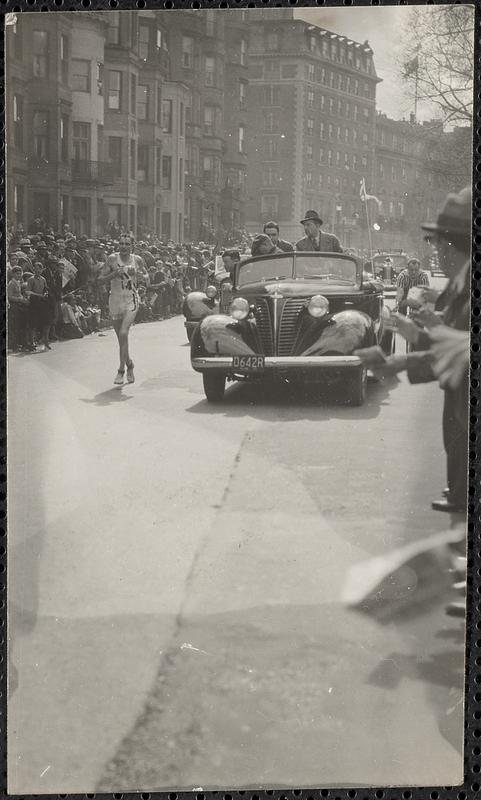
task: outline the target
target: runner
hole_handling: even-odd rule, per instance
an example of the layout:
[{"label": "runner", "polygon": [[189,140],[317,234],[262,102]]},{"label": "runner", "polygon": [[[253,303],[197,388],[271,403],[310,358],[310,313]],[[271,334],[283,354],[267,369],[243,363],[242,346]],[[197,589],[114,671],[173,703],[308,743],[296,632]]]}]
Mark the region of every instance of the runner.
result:
[{"label": "runner", "polygon": [[110,315],[119,343],[120,366],[114,380],[114,384],[123,386],[125,370],[127,366],[127,382],[132,384],[135,380],[134,373],[134,364],[130,358],[128,338],[130,327],[134,321],[139,307],[138,293],[136,287],[137,271],[141,267],[140,258],[132,253],[132,237],[127,234],[122,234],[119,238],[119,252],[110,255],[100,273],[98,280],[99,284],[110,282],[109,307]]}]

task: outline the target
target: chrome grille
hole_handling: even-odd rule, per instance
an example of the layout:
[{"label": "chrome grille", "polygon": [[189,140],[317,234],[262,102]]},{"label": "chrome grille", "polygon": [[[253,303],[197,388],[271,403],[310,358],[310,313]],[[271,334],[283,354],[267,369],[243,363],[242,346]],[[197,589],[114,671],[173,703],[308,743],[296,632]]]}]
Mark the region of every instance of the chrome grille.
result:
[{"label": "chrome grille", "polygon": [[272,326],[272,322],[270,310],[267,302],[264,298],[259,298],[256,303],[255,314],[257,329],[264,355],[270,356],[274,355]]},{"label": "chrome grille", "polygon": [[286,300],[282,310],[278,335],[277,350],[277,356],[291,356],[296,343],[299,327],[298,323],[300,313],[305,304],[305,299],[298,299],[290,298]]}]

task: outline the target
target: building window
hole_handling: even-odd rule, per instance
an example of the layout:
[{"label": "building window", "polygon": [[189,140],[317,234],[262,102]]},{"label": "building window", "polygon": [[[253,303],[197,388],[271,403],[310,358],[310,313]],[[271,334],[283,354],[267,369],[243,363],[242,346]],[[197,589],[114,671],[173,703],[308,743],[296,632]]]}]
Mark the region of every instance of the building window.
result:
[{"label": "building window", "polygon": [[90,152],[90,139],[91,127],[89,123],[75,122],[73,124],[73,152],[75,161],[82,161],[84,162],[89,160]]},{"label": "building window", "polygon": [[48,35],[46,31],[33,31],[33,73],[35,77],[46,77],[47,73],[48,43]]},{"label": "building window", "polygon": [[323,187],[324,177],[323,173],[320,173],[319,176],[319,188],[321,188]]},{"label": "building window", "polygon": [[279,181],[279,175],[278,170],[272,167],[267,167],[263,169],[262,182],[264,186],[276,186]]},{"label": "building window", "polygon": [[315,68],[313,64],[309,64],[307,68],[307,77],[308,81],[313,82],[314,82],[315,78]]},{"label": "building window", "polygon": [[306,189],[307,188],[311,188],[312,186],[312,174],[311,172],[307,172],[305,178]]},{"label": "building window", "polygon": [[97,62],[97,92],[99,96],[103,96],[104,70],[104,66],[101,62]]},{"label": "building window", "polygon": [[109,139],[109,159],[110,163],[113,167],[115,177],[119,179],[122,175],[122,138],[117,136],[111,136]]},{"label": "building window", "polygon": [[213,181],[213,156],[204,156],[203,161],[203,178],[205,182],[212,183]]},{"label": "building window", "polygon": [[327,153],[327,162],[328,166],[332,166],[333,160],[333,154],[332,150],[329,149]]},{"label": "building window", "polygon": [[239,86],[239,104],[241,109],[245,108],[247,91],[246,90],[247,85],[244,81],[240,81]]},{"label": "building window", "polygon": [[357,104],[355,104],[353,110],[353,116],[355,121],[359,120],[358,119],[359,113],[359,109]]},{"label": "building window", "polygon": [[137,180],[141,182],[147,182],[148,171],[149,151],[148,145],[139,145],[137,152]]},{"label": "building window", "polygon": [[336,156],[335,164],[339,169],[340,165],[341,155],[339,151],[336,151]]},{"label": "building window", "polygon": [[337,141],[341,141],[341,127],[337,125],[336,134]]},{"label": "building window", "polygon": [[14,59],[18,60],[22,60],[23,56],[23,43],[22,38],[18,31],[16,20],[11,28],[13,37],[13,55]]},{"label": "building window", "polygon": [[330,141],[333,137],[333,126],[330,122],[329,124],[328,129],[328,137]]},{"label": "building window", "polygon": [[72,59],[72,90],[75,91],[90,93],[90,68],[91,66],[90,61],[81,59]]},{"label": "building window", "polygon": [[184,128],[185,126],[184,121],[185,123],[184,114],[184,103],[180,101],[179,108],[179,136],[183,138],[185,133]]},{"label": "building window", "polygon": [[391,168],[391,179],[394,183],[397,179],[397,176],[395,167],[393,165]]},{"label": "building window", "polygon": [[308,160],[312,160],[313,158],[313,146],[311,145],[307,145],[307,152],[306,150]]},{"label": "building window", "polygon": [[368,135],[367,133],[363,133],[363,138],[362,136],[363,142],[363,144],[367,145],[368,143]]},{"label": "building window", "polygon": [[183,158],[179,158],[179,192],[183,192],[184,171],[183,162]]},{"label": "building window", "polygon": [[314,92],[311,90],[309,90],[307,94],[307,102],[309,107],[313,107],[314,103]]},{"label": "building window", "polygon": [[136,175],[136,143],[135,139],[130,139],[130,178],[135,181]]},{"label": "building window", "polygon": [[238,145],[239,153],[245,153],[245,130],[244,126],[239,126],[238,135]]},{"label": "building window", "polygon": [[358,167],[358,159],[357,155],[354,154],[352,158],[352,167],[354,171],[357,171]]},{"label": "building window", "polygon": [[274,160],[278,158],[279,154],[279,148],[277,139],[267,139],[265,146],[265,154],[266,158],[270,160]]},{"label": "building window", "polygon": [[62,34],[60,37],[60,71],[61,81],[63,85],[68,86],[68,68],[69,58],[68,37]]},{"label": "building window", "polygon": [[324,164],[325,156],[324,148],[321,147],[320,150],[319,159],[319,163],[320,165]]},{"label": "building window", "polygon": [[164,241],[170,240],[171,232],[171,212],[162,212],[161,236]]},{"label": "building window", "polygon": [[73,197],[73,230],[78,235],[87,234],[91,232],[90,217],[90,198],[86,197]]},{"label": "building window", "polygon": [[139,56],[143,61],[147,61],[149,58],[149,43],[150,31],[149,26],[139,24]]},{"label": "building window", "polygon": [[33,120],[33,148],[34,156],[38,159],[48,159],[49,120],[49,113],[40,111],[34,113]]},{"label": "building window", "polygon": [[204,134],[211,137],[214,133],[214,127],[215,115],[214,108],[210,106],[204,106],[204,121],[203,126]]},{"label": "building window", "polygon": [[167,44],[163,41],[163,32],[161,29],[157,29],[156,32],[156,48],[158,52],[162,49],[163,45]]},{"label": "building window", "polygon": [[349,128],[346,127],[344,133],[344,140],[346,144],[349,143]]},{"label": "building window", "polygon": [[320,110],[323,111],[325,110],[325,105],[326,99],[324,95],[322,93],[320,96]]},{"label": "building window", "polygon": [[264,86],[264,106],[280,106],[280,98],[279,87],[269,86]]},{"label": "building window", "polygon": [[24,138],[23,133],[23,97],[19,95],[13,95],[13,140],[14,146],[18,151],[23,151]]},{"label": "building window", "polygon": [[162,100],[162,128],[165,133],[172,133],[172,127],[173,105],[173,101],[169,99],[170,100]]},{"label": "building window", "polygon": [[264,129],[266,133],[278,133],[278,118],[277,114],[271,112],[266,114],[264,120]]},{"label": "building window", "polygon": [[325,139],[325,124],[326,123],[322,122],[320,124],[320,140]]},{"label": "building window", "polygon": [[307,121],[307,134],[308,136],[312,136],[313,134],[314,124],[314,120],[309,118]]},{"label": "building window", "polygon": [[240,63],[242,66],[246,66],[247,48],[246,40],[242,39],[241,38],[240,55]]},{"label": "building window", "polygon": [[167,190],[171,190],[172,186],[172,156],[162,156],[162,188]]},{"label": "building window", "polygon": [[279,35],[274,32],[267,32],[266,39],[266,49],[270,51],[277,51],[279,48]]},{"label": "building window", "polygon": [[279,199],[277,195],[261,195],[261,213],[264,218],[275,218],[278,216],[279,206]]},{"label": "building window", "polygon": [[213,10],[208,10],[205,12],[206,18],[206,36],[215,36],[215,30],[216,12]]},{"label": "building window", "polygon": [[109,70],[109,77],[108,106],[109,110],[121,110],[121,87],[122,75],[121,71]]},{"label": "building window", "polygon": [[184,36],[182,38],[182,64],[184,68],[193,68],[194,41],[192,37]]},{"label": "building window", "polygon": [[136,110],[138,120],[148,120],[149,116],[149,85],[139,84],[138,88]]},{"label": "building window", "polygon": [[116,45],[120,44],[120,12],[116,11],[114,12],[110,11],[106,16],[107,21],[108,25],[107,36],[107,40],[108,44],[112,44]]},{"label": "building window", "polygon": [[131,114],[135,115],[137,108],[137,100],[136,102],[137,94],[137,82],[136,75],[132,73],[130,80],[130,110]]},{"label": "building window", "polygon": [[161,146],[156,146],[155,151],[155,183],[160,186],[161,184],[162,165]]},{"label": "building window", "polygon": [[69,118],[65,115],[61,115],[60,120],[60,153],[61,161],[65,163],[68,162],[69,158],[68,135],[69,133]]},{"label": "building window", "polygon": [[322,84],[326,84],[326,70],[323,66],[321,69],[320,81]]},{"label": "building window", "polygon": [[358,141],[358,133],[356,129],[354,128],[352,131],[352,143],[355,145],[357,145]]},{"label": "building window", "polygon": [[211,87],[215,86],[215,58],[211,56],[205,56],[205,85]]},{"label": "building window", "polygon": [[287,78],[291,79],[297,76],[297,64],[282,64],[281,70],[282,78]]}]

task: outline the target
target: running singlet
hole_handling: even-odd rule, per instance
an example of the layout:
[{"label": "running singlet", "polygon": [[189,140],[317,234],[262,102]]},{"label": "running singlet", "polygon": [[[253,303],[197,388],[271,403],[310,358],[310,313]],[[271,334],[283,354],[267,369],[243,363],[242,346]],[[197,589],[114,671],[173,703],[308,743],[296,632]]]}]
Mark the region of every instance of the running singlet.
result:
[{"label": "running singlet", "polygon": [[123,270],[120,277],[112,279],[110,286],[109,305],[111,319],[121,317],[128,313],[136,313],[138,309],[138,295],[136,287],[136,275],[137,267],[135,255],[131,255],[129,263],[125,263],[121,262],[117,253],[116,258],[117,263],[114,268],[118,267]]}]

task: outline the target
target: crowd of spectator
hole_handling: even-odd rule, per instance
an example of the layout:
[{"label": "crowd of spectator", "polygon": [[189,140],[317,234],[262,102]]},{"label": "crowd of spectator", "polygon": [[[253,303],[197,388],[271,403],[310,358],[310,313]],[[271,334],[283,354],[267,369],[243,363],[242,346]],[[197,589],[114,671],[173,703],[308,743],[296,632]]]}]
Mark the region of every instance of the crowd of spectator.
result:
[{"label": "crowd of spectator", "polygon": [[[108,303],[108,287],[97,282],[97,277],[108,256],[118,250],[118,237],[124,230],[112,231],[97,240],[84,235],[74,235],[67,224],[57,233],[39,220],[28,236],[21,226],[16,230],[10,227],[7,232],[7,294],[9,314],[9,350],[31,352],[50,349],[50,342],[62,339],[81,338],[110,326]],[[179,244],[171,241],[165,242],[150,233],[147,238],[136,242],[133,252],[142,259],[138,276],[138,287],[140,302],[136,323],[159,320],[181,313],[183,301],[187,293],[194,290],[204,291],[214,278],[215,245],[200,242],[196,244]]]}]

